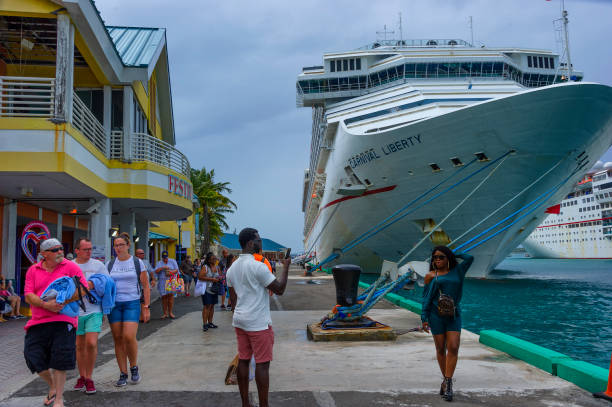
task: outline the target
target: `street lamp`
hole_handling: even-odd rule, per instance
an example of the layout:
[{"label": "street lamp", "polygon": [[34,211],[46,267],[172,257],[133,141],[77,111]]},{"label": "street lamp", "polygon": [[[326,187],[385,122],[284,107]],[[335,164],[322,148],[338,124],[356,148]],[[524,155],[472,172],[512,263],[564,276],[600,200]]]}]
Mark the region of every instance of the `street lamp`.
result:
[{"label": "street lamp", "polygon": [[182,219],[177,219],[176,222],[178,226],[178,242],[177,261],[180,266],[181,260],[181,253],[182,249],[181,236],[181,228],[183,221]]}]

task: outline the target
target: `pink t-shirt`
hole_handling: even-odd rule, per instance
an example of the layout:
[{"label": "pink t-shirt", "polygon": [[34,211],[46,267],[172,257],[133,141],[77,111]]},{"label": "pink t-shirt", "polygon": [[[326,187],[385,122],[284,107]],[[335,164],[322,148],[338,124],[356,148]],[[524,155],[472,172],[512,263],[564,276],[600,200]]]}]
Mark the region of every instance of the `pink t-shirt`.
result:
[{"label": "pink t-shirt", "polygon": [[[24,289],[24,295],[33,293],[40,297],[46,288],[56,279],[66,276],[71,277],[78,276],[83,284],[87,287],[87,283],[79,266],[71,261],[65,259],[50,273],[43,267],[41,262],[32,265],[27,271]],[[40,307],[31,306],[32,317],[24,327],[26,330],[30,327],[39,324],[54,322],[67,322],[72,324],[76,328],[79,320],[60,313],[52,312]]]}]

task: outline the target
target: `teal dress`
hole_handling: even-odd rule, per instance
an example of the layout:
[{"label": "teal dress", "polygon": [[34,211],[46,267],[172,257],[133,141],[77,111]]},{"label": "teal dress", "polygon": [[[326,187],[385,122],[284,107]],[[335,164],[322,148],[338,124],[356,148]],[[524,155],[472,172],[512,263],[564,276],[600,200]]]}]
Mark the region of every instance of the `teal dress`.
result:
[{"label": "teal dress", "polygon": [[[461,331],[461,318],[459,305],[461,300],[463,283],[467,272],[474,259],[473,256],[466,254],[456,254],[457,259],[464,260],[446,274],[433,279],[424,287],[422,303],[422,309],[421,318],[423,322],[428,322],[433,335],[443,334],[448,331]],[[456,312],[454,317],[443,317],[439,315],[437,309],[440,290],[445,294],[451,296],[455,303]]]}]

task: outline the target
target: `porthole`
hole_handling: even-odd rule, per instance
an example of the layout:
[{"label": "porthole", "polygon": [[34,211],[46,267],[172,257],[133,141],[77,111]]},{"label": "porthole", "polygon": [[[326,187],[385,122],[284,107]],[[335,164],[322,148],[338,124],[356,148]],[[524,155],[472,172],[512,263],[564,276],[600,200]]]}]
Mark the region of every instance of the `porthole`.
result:
[{"label": "porthole", "polygon": [[441,170],[439,166],[435,163],[431,163],[431,164],[428,165],[432,168],[432,170],[435,172],[437,172]]},{"label": "porthole", "polygon": [[452,159],[451,157],[451,161],[455,167],[462,166],[463,164],[461,160],[457,157],[453,157]]},{"label": "porthole", "polygon": [[483,162],[485,161],[489,161],[489,159],[484,152],[476,152],[475,155],[479,161]]}]

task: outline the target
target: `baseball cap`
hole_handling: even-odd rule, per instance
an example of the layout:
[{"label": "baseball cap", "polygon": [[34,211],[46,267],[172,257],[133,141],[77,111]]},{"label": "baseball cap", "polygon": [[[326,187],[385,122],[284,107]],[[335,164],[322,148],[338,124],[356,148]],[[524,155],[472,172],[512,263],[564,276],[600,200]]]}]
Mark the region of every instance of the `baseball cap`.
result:
[{"label": "baseball cap", "polygon": [[58,239],[54,238],[50,238],[45,240],[40,244],[40,250],[42,251],[46,251],[54,247],[63,245],[61,243]]},{"label": "baseball cap", "polygon": [[168,257],[168,253],[167,251],[163,251],[161,255],[162,257],[163,258],[164,258]]}]

